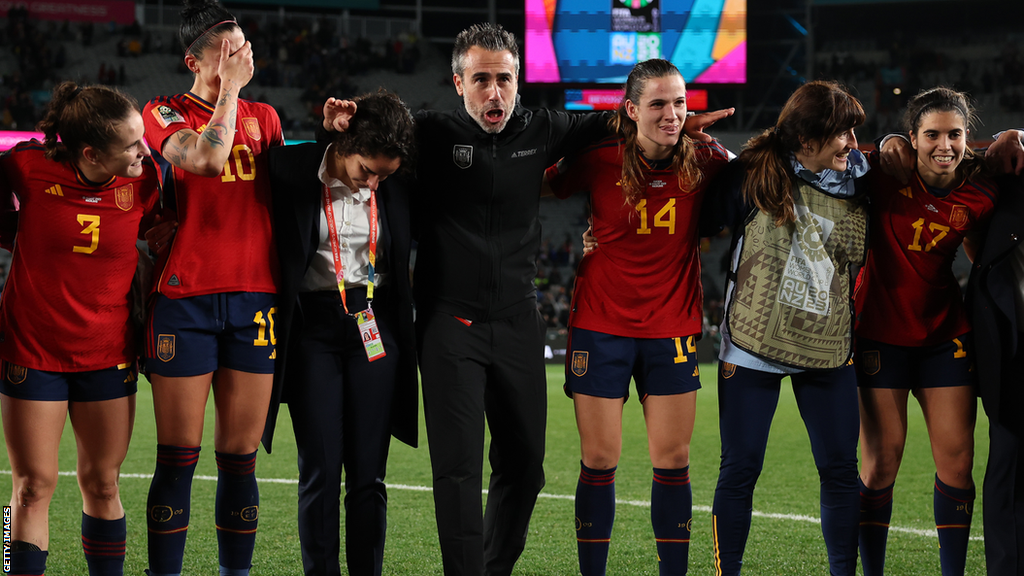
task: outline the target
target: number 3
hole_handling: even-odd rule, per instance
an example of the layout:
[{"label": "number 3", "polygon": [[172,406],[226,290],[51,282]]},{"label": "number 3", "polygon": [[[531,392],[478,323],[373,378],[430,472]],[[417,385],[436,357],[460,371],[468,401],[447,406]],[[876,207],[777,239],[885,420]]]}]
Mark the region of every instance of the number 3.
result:
[{"label": "number 3", "polygon": [[78,223],[86,226],[81,232],[81,234],[91,235],[91,245],[87,247],[83,246],[73,246],[73,252],[77,253],[92,254],[98,248],[99,234],[100,216],[94,215],[78,214],[77,219]]}]

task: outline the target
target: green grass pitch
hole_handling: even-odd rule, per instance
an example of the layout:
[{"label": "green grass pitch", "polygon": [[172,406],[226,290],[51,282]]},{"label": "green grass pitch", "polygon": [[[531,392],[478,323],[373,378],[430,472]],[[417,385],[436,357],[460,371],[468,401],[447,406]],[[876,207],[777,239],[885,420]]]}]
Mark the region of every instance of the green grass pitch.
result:
[{"label": "green grass pitch", "polygon": [[[828,572],[825,550],[818,523],[818,482],[806,434],[787,383],[774,421],[765,467],[754,496],[755,515],[744,561],[744,575],[820,575]],[[549,409],[546,462],[547,483],[533,516],[526,549],[517,566],[516,574],[536,576],[577,574],[572,497],[578,476],[579,450],[571,401],[563,395],[561,368],[548,367]],[[388,473],[389,503],[385,574],[400,575],[442,574],[434,521],[425,433],[421,431],[421,447],[417,450],[393,441]],[[897,483],[886,570],[892,576],[939,573],[938,549],[931,509],[934,470],[922,416],[915,402],[911,402],[909,434],[905,460]],[[609,574],[657,575],[655,548],[649,518],[651,472],[641,411],[632,397],[624,409],[624,445],[616,481],[618,503],[608,569]],[[296,523],[296,456],[287,409],[280,416],[274,454],[258,456],[257,476],[261,479],[261,515],[252,575],[257,576],[302,574]],[[720,456],[714,366],[701,366],[705,386],[698,394],[698,412],[691,450],[694,520],[690,559],[690,574],[713,574],[710,509]],[[128,549],[125,574],[141,575],[146,565],[145,502],[155,459],[156,439],[150,385],[143,380],[140,384],[135,432],[122,472],[121,493],[128,517]],[[212,576],[217,574],[217,554],[213,515],[216,469],[213,454],[213,419],[211,406],[192,495],[192,513],[183,573]],[[62,475],[51,508],[49,575],[83,575],[87,573],[79,539],[81,503],[74,477]],[[984,574],[980,490],[966,573]],[[975,480],[980,488],[987,451],[987,422],[981,414],[976,433]],[[68,423],[60,455],[60,471],[75,470],[75,448]],[[5,450],[0,459],[0,492],[10,494],[9,465]]]}]

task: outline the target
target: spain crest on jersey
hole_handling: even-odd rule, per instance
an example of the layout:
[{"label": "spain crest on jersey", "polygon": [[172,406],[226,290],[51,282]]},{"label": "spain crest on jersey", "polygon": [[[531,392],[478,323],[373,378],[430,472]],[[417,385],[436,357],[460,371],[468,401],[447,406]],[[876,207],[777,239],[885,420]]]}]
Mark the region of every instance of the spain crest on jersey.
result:
[{"label": "spain crest on jersey", "polygon": [[114,192],[115,205],[123,211],[130,211],[134,204],[134,193],[132,184],[128,184],[128,185],[116,188]]},{"label": "spain crest on jersey", "polygon": [[157,358],[164,362],[170,361],[175,356],[175,335],[161,334],[158,336],[157,347]]},{"label": "spain crest on jersey", "polygon": [[7,363],[7,380],[12,384],[20,384],[24,382],[27,376],[27,368],[23,366],[15,365],[17,364]]},{"label": "spain crest on jersey", "polygon": [[571,372],[578,377],[582,377],[586,374],[588,367],[589,352],[585,351],[574,351],[571,361]]},{"label": "spain crest on jersey", "polygon": [[453,161],[459,168],[466,169],[472,165],[473,153],[473,147],[470,145],[455,145],[453,149]]},{"label": "spain crest on jersey", "polygon": [[870,350],[862,353],[861,355],[861,367],[864,373],[870,375],[876,375],[880,370],[880,352],[877,350]]},{"label": "spain crest on jersey", "polygon": [[261,140],[261,132],[259,123],[257,119],[253,117],[246,117],[241,119],[243,127],[246,133],[252,140],[257,141]]},{"label": "spain crest on jersey", "polygon": [[950,224],[955,228],[959,229],[967,224],[969,216],[969,211],[966,205],[953,205],[950,217]]}]

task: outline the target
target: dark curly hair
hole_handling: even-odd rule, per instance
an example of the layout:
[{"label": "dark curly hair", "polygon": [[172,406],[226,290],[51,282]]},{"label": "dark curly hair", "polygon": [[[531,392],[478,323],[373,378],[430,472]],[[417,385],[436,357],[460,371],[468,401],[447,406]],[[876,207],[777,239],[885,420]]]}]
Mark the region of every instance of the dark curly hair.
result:
[{"label": "dark curly hair", "polygon": [[129,117],[133,111],[138,111],[137,101],[131,96],[116,89],[101,85],[82,87],[72,81],[65,81],[54,88],[52,96],[43,119],[38,123],[36,129],[44,134],[45,155],[48,159],[59,161],[71,161],[77,159],[85,145],[105,152],[112,144],[117,134],[117,126]]},{"label": "dark curly hair", "polygon": [[414,120],[407,107],[396,94],[381,88],[377,92],[364,94],[353,99],[357,104],[357,111],[350,121],[347,131],[335,133],[333,141],[335,153],[339,156],[357,154],[366,157],[382,156],[401,159],[401,172],[409,172],[415,159],[415,141]]}]

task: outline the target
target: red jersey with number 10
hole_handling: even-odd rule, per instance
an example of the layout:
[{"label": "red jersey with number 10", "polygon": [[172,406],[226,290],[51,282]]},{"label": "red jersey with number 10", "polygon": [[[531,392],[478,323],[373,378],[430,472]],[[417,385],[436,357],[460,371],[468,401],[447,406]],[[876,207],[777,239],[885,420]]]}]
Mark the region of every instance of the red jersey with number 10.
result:
[{"label": "red jersey with number 10", "polygon": [[104,183],[88,182],[74,164],[46,160],[44,147],[35,140],[20,143],[0,157],[0,204],[9,206],[12,191],[19,197],[20,204],[17,233],[9,275],[0,302],[0,358],[22,367],[55,372],[78,372],[111,368],[135,360],[128,294],[138,261],[136,245],[143,216],[154,211],[159,199],[158,171],[150,159],[145,160],[140,178],[113,177]]},{"label": "red jersey with number 10", "polygon": [[[164,203],[176,210],[179,226],[169,252],[157,264],[156,290],[172,298],[236,291],[276,293],[279,285],[278,262],[271,226],[268,152],[270,147],[284,144],[279,118],[273,108],[265,104],[239,100],[235,133],[230,155],[221,173],[214,177],[203,177],[172,166],[165,180],[168,194],[174,196]],[[189,93],[166,97],[160,97],[148,102],[143,112],[147,141],[155,157],[159,157],[166,140],[180,130],[189,129],[202,133],[212,116],[214,106]]]},{"label": "red jersey with number 10", "polygon": [[728,152],[717,143],[695,142],[696,159],[704,176],[696,188],[680,188],[678,176],[670,170],[644,169],[645,188],[636,208],[625,204],[621,185],[623,140],[613,136],[594,144],[572,160],[569,170],[551,183],[556,195],[564,198],[577,191],[589,190],[593,215],[593,233],[598,242],[597,250],[585,256],[578,265],[570,326],[619,336],[639,338],[668,338],[697,334],[702,331],[703,311],[698,225],[701,203],[708,183],[728,162]]},{"label": "red jersey with number 10", "polygon": [[[972,182],[964,182],[942,198],[933,194],[916,173],[907,185],[875,169],[868,173],[871,208],[869,256],[859,280],[855,295],[857,318],[856,332],[858,336],[894,345],[909,346],[926,346],[948,341],[971,330],[958,282],[952,270],[952,263],[966,235],[988,219],[994,207],[997,195],[997,186],[988,178],[977,178]],[[870,160],[875,164],[878,153],[872,153]]]}]

